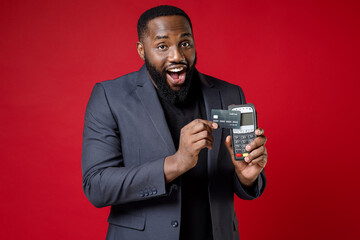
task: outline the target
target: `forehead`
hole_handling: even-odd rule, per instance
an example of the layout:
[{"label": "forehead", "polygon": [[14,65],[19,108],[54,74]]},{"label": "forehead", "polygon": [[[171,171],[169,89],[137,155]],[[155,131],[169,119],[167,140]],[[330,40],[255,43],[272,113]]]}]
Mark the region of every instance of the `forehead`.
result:
[{"label": "forehead", "polygon": [[155,18],[151,20],[147,23],[147,37],[153,39],[157,36],[166,36],[174,34],[179,34],[188,33],[192,34],[191,28],[189,23],[187,19],[186,18],[182,16],[175,15],[173,16],[163,16]]}]

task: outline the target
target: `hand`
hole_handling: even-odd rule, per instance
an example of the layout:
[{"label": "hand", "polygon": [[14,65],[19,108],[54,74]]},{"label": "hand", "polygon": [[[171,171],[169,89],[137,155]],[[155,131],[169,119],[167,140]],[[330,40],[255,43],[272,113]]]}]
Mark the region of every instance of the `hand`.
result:
[{"label": "hand", "polygon": [[228,136],[225,141],[225,144],[230,154],[233,163],[235,167],[235,171],[241,183],[246,186],[252,186],[260,173],[267,163],[267,151],[265,145],[267,138],[263,135],[265,131],[261,128],[257,128],[255,133],[258,137],[256,138],[250,143],[246,146],[246,150],[250,152],[248,156],[246,157],[244,161],[235,161],[234,156],[232,145],[231,136]]},{"label": "hand", "polygon": [[217,124],[207,120],[200,119],[196,119],[191,122],[182,128],[180,134],[179,146],[178,150],[174,155],[166,157],[165,160],[164,171],[166,182],[170,182],[187,171],[196,166],[198,159],[199,152],[204,148],[212,149],[213,141],[212,130],[217,128],[219,126]]}]

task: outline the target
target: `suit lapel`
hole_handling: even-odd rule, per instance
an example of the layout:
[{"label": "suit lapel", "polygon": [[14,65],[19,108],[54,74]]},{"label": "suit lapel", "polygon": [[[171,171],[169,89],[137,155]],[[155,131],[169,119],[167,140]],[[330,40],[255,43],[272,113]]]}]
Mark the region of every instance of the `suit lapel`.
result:
[{"label": "suit lapel", "polygon": [[[162,140],[167,147],[169,154],[174,154],[176,151],[164,114],[161,104],[156,93],[156,91],[147,73],[145,65],[139,71],[139,76],[137,79],[137,86],[136,93],[141,101],[151,120],[153,125],[157,130]],[[205,78],[205,76],[199,73],[200,80],[202,83],[202,89],[207,117],[207,119],[211,119],[211,109],[222,109],[222,107],[220,91],[214,87],[212,83]],[[222,143],[221,142],[222,132],[220,128],[213,131],[214,142],[212,150],[208,151],[208,178],[211,180],[217,165],[217,161],[220,147]]]},{"label": "suit lapel", "polygon": [[[156,93],[156,91],[147,73],[145,66],[143,66],[138,73],[140,75],[137,79],[137,87],[136,92],[141,101],[151,120],[153,125],[157,130],[168,150],[170,154],[174,154],[176,151],[172,138],[171,134],[168,127],[161,104]],[[144,121],[145,128],[147,123]]]},{"label": "suit lapel", "polygon": [[[205,78],[205,76],[199,73],[200,79],[202,83],[202,92],[203,94],[207,118],[209,121],[211,118],[211,109],[222,109],[221,97],[219,89],[214,88],[213,84]],[[217,129],[213,131],[213,136],[214,140],[213,145],[213,149],[208,151],[208,177],[210,182],[214,173],[216,169],[220,146],[221,144],[222,131],[221,129]]]}]

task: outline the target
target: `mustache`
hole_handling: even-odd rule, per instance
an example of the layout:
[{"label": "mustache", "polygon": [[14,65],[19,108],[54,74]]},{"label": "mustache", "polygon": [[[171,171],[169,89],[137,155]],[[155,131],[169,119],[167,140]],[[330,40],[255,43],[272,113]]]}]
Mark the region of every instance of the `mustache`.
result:
[{"label": "mustache", "polygon": [[189,68],[188,63],[185,61],[181,61],[183,62],[171,63],[164,68],[164,69],[168,69],[169,68],[182,66],[186,68]]}]

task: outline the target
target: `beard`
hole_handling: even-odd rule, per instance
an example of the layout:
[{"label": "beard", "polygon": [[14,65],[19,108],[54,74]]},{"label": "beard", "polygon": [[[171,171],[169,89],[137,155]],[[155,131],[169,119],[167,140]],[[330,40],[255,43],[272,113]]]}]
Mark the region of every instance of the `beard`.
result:
[{"label": "beard", "polygon": [[180,89],[176,91],[170,88],[167,82],[166,71],[164,70],[160,72],[156,70],[155,66],[152,65],[145,56],[145,64],[148,72],[156,86],[158,95],[163,99],[174,105],[182,105],[186,104],[192,100],[191,96],[195,94],[190,94],[196,90],[192,86],[195,82],[193,77],[194,75],[196,62],[197,58],[195,56],[194,65],[186,67],[186,76],[184,84],[182,85]]}]

